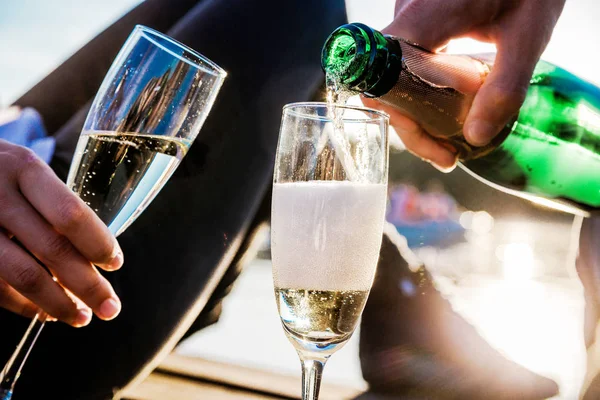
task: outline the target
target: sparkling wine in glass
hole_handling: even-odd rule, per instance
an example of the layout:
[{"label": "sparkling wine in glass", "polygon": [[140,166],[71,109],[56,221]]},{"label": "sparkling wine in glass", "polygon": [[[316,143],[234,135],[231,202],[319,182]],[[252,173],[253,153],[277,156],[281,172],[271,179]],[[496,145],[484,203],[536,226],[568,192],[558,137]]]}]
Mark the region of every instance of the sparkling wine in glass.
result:
[{"label": "sparkling wine in glass", "polygon": [[[72,161],[67,183],[97,214],[115,235],[122,233],[144,210],[171,176],[195,139],[211,108],[226,75],[220,67],[200,54],[167,36],[144,26],[136,26],[112,64],[91,106]],[[34,318],[20,343],[0,375],[0,400],[9,400],[21,370],[44,324],[47,315],[41,311]]]},{"label": "sparkling wine in glass", "polygon": [[318,398],[321,376],[327,359],[347,342],[353,333],[364,308],[373,280],[381,244],[387,194],[388,160],[388,116],[375,110],[322,103],[296,103],[284,107],[276,160],[272,203],[271,240],[275,294],[280,317],[285,334],[298,352],[303,368],[303,400],[314,400]]}]

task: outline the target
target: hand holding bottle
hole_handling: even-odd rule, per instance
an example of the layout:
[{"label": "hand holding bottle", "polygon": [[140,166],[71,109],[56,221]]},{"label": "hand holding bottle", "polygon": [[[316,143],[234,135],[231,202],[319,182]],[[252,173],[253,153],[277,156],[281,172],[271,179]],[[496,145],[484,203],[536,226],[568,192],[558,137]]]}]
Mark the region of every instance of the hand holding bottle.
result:
[{"label": "hand holding bottle", "polygon": [[[395,20],[382,32],[413,41],[433,51],[441,50],[453,38],[467,37],[496,44],[498,51],[493,69],[476,96],[464,125],[464,135],[468,142],[476,146],[486,145],[518,111],[525,97],[533,71],[551,36],[553,30],[564,6],[564,0],[396,0]],[[405,117],[397,110],[370,99],[364,99],[366,105],[383,109],[390,114],[392,124],[409,150],[442,169],[452,168],[456,161],[456,154],[432,139],[418,124]]]}]

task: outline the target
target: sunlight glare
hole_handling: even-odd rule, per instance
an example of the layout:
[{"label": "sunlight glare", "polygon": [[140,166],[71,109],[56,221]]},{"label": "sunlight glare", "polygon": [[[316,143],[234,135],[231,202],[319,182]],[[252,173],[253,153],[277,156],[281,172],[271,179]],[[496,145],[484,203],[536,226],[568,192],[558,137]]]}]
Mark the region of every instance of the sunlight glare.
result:
[{"label": "sunlight glare", "polygon": [[502,270],[505,280],[514,281],[524,281],[533,279],[535,263],[533,250],[529,244],[525,243],[510,243],[510,244],[498,246],[496,253],[498,257],[502,262]]}]

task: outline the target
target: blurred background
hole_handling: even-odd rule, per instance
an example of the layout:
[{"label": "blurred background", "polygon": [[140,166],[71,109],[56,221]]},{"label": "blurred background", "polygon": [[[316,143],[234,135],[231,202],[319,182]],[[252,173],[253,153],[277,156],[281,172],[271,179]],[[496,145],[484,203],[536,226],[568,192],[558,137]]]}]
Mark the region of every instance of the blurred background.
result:
[{"label": "blurred background", "polygon": [[[526,367],[557,381],[561,389],[560,399],[576,399],[585,371],[585,350],[583,340],[583,296],[574,268],[580,219],[543,208],[495,191],[480,183],[459,169],[445,176],[402,150],[400,145],[392,154],[390,168],[390,195],[388,218],[407,239],[411,247],[433,273],[438,287],[458,312],[475,325],[485,338],[505,355]],[[0,58],[0,107],[8,105],[80,47],[115,20],[137,4],[141,0],[88,0],[84,2],[72,0],[0,0],[0,54],[7,55]],[[258,257],[246,269],[225,302],[220,322],[190,337],[177,348],[177,353],[299,375],[298,357],[281,330],[275,304],[272,287],[268,231],[264,231],[264,242]],[[567,6],[543,58],[565,68],[600,86],[600,55],[593,47],[599,34],[600,9],[594,0],[567,0]],[[324,375],[327,381],[358,387],[365,387],[359,367],[357,333],[350,343],[332,358]],[[382,29],[393,17],[393,0],[347,0],[349,20],[362,22]],[[462,53],[493,51],[491,46],[461,39],[449,45],[449,52]]]}]

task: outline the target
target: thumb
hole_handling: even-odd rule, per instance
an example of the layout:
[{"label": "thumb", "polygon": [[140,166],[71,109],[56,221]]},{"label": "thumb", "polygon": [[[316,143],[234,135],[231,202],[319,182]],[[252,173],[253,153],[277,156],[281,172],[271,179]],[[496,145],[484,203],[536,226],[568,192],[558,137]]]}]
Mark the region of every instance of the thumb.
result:
[{"label": "thumb", "polygon": [[501,41],[498,45],[498,53],[492,71],[477,94],[474,100],[464,126],[464,134],[468,142],[476,146],[483,146],[490,142],[517,114],[527,94],[532,74],[539,59],[540,50],[516,46],[514,41],[510,41],[511,45],[505,47]]}]

